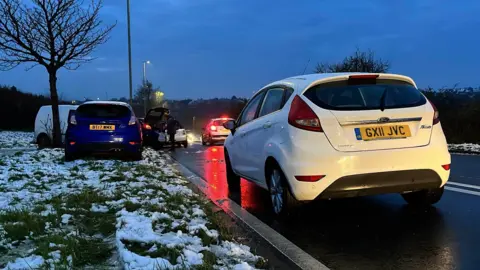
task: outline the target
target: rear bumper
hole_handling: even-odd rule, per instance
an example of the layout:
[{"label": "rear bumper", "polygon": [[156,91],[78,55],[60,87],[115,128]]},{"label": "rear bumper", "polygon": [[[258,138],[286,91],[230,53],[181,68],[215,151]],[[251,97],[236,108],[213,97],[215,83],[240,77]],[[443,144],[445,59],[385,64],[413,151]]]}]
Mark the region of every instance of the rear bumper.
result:
[{"label": "rear bumper", "polygon": [[139,144],[132,145],[128,143],[103,142],[94,142],[92,143],[76,143],[73,145],[67,144],[65,149],[71,153],[117,153],[122,152],[137,153],[142,151],[142,146]]},{"label": "rear bumper", "polygon": [[[170,135],[166,134],[164,134],[160,133],[157,139],[159,142],[164,143],[169,143],[170,141]],[[175,137],[175,142],[179,143],[186,142],[187,140],[187,135],[182,135],[176,134]]]},{"label": "rear bumper", "polygon": [[213,141],[225,141],[227,139],[228,135],[215,135],[217,136],[212,136],[211,139]]},{"label": "rear bumper", "polygon": [[406,191],[413,191],[427,189],[439,188],[442,184],[442,180],[438,174],[432,170],[420,169],[422,170],[412,170],[389,172],[375,173],[365,174],[346,176],[338,179],[325,189],[317,198],[337,198],[354,197],[390,193],[402,193]]},{"label": "rear bumper", "polygon": [[143,145],[148,146],[153,146],[157,144],[159,140],[159,134],[161,133],[152,130],[148,130],[150,131],[143,132]]},{"label": "rear bumper", "polygon": [[[299,200],[312,200],[319,198],[349,197],[389,193],[401,193],[424,189],[443,187],[449,178],[450,171],[444,169],[442,165],[451,164],[451,159],[443,133],[439,134],[433,133],[429,146],[375,151],[347,152],[341,152],[333,149],[325,136],[318,139],[314,144],[299,140],[294,140],[283,148],[281,158],[277,159],[287,178],[293,195]],[[295,179],[299,175],[324,175],[325,177],[316,182],[302,182]]]}]

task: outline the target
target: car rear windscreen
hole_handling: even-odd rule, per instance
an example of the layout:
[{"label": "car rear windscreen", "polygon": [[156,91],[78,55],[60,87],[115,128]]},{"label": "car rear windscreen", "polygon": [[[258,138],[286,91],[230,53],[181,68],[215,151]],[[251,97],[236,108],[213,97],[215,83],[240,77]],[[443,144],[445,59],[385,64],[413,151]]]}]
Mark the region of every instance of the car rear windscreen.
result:
[{"label": "car rear windscreen", "polygon": [[129,108],[125,106],[120,105],[102,104],[88,104],[84,105],[80,105],[76,111],[76,115],[80,117],[93,118],[123,118],[131,116],[131,112]]},{"label": "car rear windscreen", "polygon": [[217,126],[223,126],[224,123],[228,121],[228,119],[226,120],[214,120],[212,125]]},{"label": "car rear windscreen", "polygon": [[379,80],[368,80],[367,84],[361,84],[357,80],[355,84],[351,84],[347,81],[335,82],[317,85],[307,90],[303,95],[318,106],[330,110],[370,110],[399,108],[414,107],[424,105],[426,100],[419,90],[409,83],[401,81],[393,80],[377,79]]}]

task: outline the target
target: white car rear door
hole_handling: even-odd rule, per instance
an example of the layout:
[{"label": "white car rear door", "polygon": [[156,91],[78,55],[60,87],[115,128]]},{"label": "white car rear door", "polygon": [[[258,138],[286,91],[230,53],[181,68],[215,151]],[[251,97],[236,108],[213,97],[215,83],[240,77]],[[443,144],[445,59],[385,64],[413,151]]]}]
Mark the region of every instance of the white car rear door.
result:
[{"label": "white car rear door", "polygon": [[247,141],[247,152],[249,153],[249,157],[246,161],[247,163],[247,167],[251,169],[250,173],[255,180],[266,186],[264,170],[265,160],[265,147],[271,137],[275,135],[275,131],[279,123],[278,112],[282,107],[285,89],[280,86],[276,86],[265,89],[266,94],[258,113],[258,118],[253,122],[249,132],[246,137]]}]

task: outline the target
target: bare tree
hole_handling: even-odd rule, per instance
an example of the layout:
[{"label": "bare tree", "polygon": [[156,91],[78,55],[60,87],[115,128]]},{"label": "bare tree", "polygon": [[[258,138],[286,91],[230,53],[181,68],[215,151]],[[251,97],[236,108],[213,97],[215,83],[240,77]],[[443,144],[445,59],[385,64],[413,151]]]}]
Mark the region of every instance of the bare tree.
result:
[{"label": "bare tree", "polygon": [[90,0],[86,6],[83,0],[30,0],[28,4],[23,0],[0,0],[0,70],[9,70],[23,63],[31,63],[27,70],[39,65],[44,66],[49,74],[50,95],[52,104],[53,128],[53,146],[61,146],[61,136],[58,105],[59,101],[57,89],[57,71],[62,68],[75,70],[82,64],[93,60],[90,55],[97,46],[106,42],[111,31],[115,25],[102,26],[103,22],[99,17],[99,12],[102,6],[102,0]]},{"label": "bare tree", "polygon": [[381,59],[376,59],[374,52],[370,50],[366,51],[361,51],[358,47],[354,54],[350,56],[344,58],[341,62],[332,64],[328,63],[318,63],[315,72],[318,73],[341,72],[361,72],[382,73],[387,72],[390,66],[390,63]]},{"label": "bare tree", "polygon": [[164,99],[164,95],[160,88],[158,87],[155,88],[151,82],[147,80],[146,82],[138,87],[135,94],[134,100],[139,104],[143,104],[144,108],[144,111],[145,115],[148,110],[149,109],[160,105]]}]

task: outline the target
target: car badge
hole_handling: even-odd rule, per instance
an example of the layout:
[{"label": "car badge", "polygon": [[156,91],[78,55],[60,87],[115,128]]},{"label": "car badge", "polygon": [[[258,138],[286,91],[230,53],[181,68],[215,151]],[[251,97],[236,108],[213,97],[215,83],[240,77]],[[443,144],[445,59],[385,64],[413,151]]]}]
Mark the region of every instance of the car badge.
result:
[{"label": "car badge", "polygon": [[377,120],[379,123],[385,123],[390,121],[390,118],[386,117],[382,117]]}]

